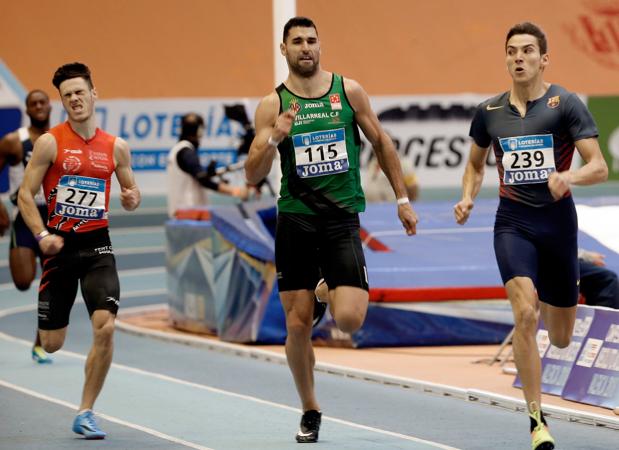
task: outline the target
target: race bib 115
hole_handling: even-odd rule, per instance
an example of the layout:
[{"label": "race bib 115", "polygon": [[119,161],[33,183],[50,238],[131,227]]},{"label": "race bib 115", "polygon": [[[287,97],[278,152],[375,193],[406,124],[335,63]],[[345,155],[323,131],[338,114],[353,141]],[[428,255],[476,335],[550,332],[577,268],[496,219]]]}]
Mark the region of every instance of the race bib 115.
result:
[{"label": "race bib 115", "polygon": [[343,128],[335,130],[320,131],[294,135],[293,141],[296,163],[296,170],[299,177],[304,178],[314,177],[335,174],[348,171],[349,165],[345,136],[345,130]]}]

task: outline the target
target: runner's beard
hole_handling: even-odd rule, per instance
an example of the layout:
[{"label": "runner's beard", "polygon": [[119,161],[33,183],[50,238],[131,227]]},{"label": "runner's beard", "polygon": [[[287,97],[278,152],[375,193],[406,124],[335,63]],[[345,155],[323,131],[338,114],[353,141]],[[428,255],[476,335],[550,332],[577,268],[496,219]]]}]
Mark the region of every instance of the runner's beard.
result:
[{"label": "runner's beard", "polygon": [[289,66],[291,71],[296,75],[305,78],[309,78],[316,74],[318,70],[319,66],[318,60],[317,62],[316,60],[312,66],[302,66],[301,64],[294,62],[289,62]]}]

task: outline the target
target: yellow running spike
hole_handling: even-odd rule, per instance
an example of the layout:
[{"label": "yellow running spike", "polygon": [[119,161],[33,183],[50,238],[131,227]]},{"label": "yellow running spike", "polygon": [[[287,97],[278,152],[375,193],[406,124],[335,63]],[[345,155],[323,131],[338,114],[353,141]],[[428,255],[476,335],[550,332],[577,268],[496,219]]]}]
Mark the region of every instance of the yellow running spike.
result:
[{"label": "yellow running spike", "polygon": [[[532,411],[528,416],[535,421],[536,425],[531,433],[532,443],[532,450],[553,450],[555,447],[555,442],[549,432],[547,427],[544,424],[541,419],[541,411],[538,409],[533,409],[532,407]],[[530,405],[533,407],[533,403]]]}]

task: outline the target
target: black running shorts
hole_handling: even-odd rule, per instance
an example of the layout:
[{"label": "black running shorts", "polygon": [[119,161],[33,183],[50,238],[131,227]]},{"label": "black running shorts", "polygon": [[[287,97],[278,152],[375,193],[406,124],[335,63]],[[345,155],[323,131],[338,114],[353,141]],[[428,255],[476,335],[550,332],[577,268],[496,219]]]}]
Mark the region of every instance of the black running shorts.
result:
[{"label": "black running shorts", "polygon": [[568,197],[541,207],[533,207],[520,202],[501,197],[496,217],[494,232],[494,248],[500,272],[504,283],[517,276],[530,278],[537,289],[539,300],[557,307],[571,307],[577,304],[579,292],[579,267],[577,255],[577,235],[578,229],[576,211],[572,198]]},{"label": "black running shorts", "polygon": [[107,229],[103,229],[84,233],[84,236],[66,235],[64,247],[57,255],[47,257],[44,262],[39,292],[38,311],[38,323],[40,329],[49,330],[61,329],[68,325],[70,313],[76,297],[79,282],[82,294],[90,316],[97,310],[107,310],[116,315],[118,310],[120,290],[115,260]]},{"label": "black running shorts", "polygon": [[304,214],[281,213],[278,215],[275,244],[275,253],[279,292],[303,289],[314,290],[320,276],[324,277],[330,289],[340,286],[351,286],[369,290],[366,265],[359,233],[360,226],[358,214],[342,214],[335,216],[320,216]]},{"label": "black running shorts", "polygon": [[[12,224],[10,244],[10,249],[19,248],[29,248],[33,250],[38,257],[42,256],[38,243],[30,230],[26,224],[20,212],[18,212]],[[44,224],[47,222],[47,205],[38,205],[38,209]]]}]

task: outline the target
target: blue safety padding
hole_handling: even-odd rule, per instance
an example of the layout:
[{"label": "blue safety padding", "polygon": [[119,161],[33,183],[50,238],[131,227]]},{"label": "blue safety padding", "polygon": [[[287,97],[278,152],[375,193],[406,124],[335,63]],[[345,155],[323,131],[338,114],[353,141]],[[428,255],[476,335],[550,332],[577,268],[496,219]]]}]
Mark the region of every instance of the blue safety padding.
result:
[{"label": "blue safety padding", "polygon": [[258,202],[255,204],[250,204],[239,207],[229,206],[214,207],[211,211],[211,215],[213,224],[217,230],[226,239],[242,251],[250,255],[263,261],[274,261],[274,241],[273,237],[260,218],[257,212],[258,210],[273,207],[272,203],[266,203]]},{"label": "blue safety padding", "polygon": [[[16,130],[21,124],[22,114],[20,108],[9,107],[0,108],[0,139],[6,134]],[[8,163],[0,173],[0,192],[6,192],[9,190],[8,169]]]},{"label": "blue safety padding", "polygon": [[[414,204],[420,219],[418,236],[405,236],[393,204],[371,204],[361,216],[361,225],[371,235],[390,248],[390,252],[376,252],[366,247],[365,252],[371,288],[397,288],[402,289],[454,287],[489,287],[502,285],[493,251],[493,225],[498,199],[477,200],[470,221],[463,227],[456,224],[453,217],[453,202],[421,202]],[[274,226],[276,219],[274,201],[266,201],[242,206],[223,206],[212,208],[213,247],[215,278],[225,285],[225,295],[216,306],[218,332],[223,340],[272,344],[283,344],[286,338],[285,317],[279,299],[276,280],[266,281],[261,268],[274,262]],[[512,327],[512,323],[485,316],[483,320],[467,311],[447,310],[442,315],[439,307],[430,312],[407,308],[396,304],[382,305],[371,304],[363,328],[352,335],[351,342],[355,347],[386,346],[488,344],[501,342]],[[201,235],[207,235],[210,222],[184,221],[167,222],[167,233],[175,248],[182,248]],[[619,255],[584,233],[579,232],[579,246],[605,254],[607,265],[611,270],[619,271]],[[578,199],[578,203],[594,206],[619,204],[619,197]],[[314,333],[314,337],[331,340],[332,322],[325,321]],[[214,244],[224,240],[233,245],[234,255],[221,253],[223,246]],[[172,229],[186,227],[188,231],[176,237]],[[242,252],[257,260],[252,264],[239,256]]]},{"label": "blue safety padding", "polygon": [[511,329],[513,325],[501,323],[410,311],[394,308],[375,306],[370,305],[363,327],[352,336],[354,347],[452,345],[494,344],[502,342]]}]

